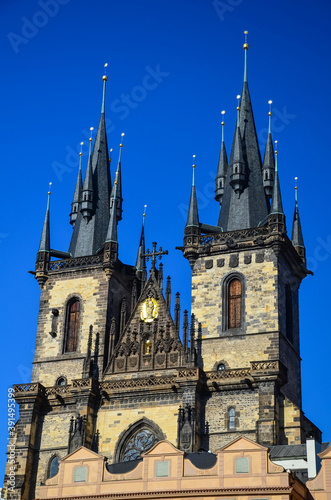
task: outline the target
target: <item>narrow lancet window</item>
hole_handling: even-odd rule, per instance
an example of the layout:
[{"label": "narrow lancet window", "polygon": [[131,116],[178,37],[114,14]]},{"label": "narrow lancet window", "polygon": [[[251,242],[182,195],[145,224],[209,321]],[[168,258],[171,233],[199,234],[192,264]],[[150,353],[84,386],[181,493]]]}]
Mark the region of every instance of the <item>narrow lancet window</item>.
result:
[{"label": "narrow lancet window", "polygon": [[78,336],[79,325],[80,315],[80,303],[78,299],[74,299],[68,303],[67,311],[66,326],[65,347],[64,352],[74,352],[77,350]]},{"label": "narrow lancet window", "polygon": [[242,289],[241,282],[237,279],[233,279],[229,284],[228,304],[229,306],[229,315],[228,328],[241,328],[241,307]]}]

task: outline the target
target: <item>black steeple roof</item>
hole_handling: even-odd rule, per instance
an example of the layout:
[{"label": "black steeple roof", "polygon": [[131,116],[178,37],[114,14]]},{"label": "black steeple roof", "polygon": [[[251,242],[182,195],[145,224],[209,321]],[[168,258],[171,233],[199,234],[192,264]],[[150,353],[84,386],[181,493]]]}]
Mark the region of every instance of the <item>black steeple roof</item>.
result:
[{"label": "black steeple roof", "polygon": [[292,229],[292,233],[291,240],[294,247],[300,247],[304,248],[304,244],[301,225],[299,213],[298,209],[297,194],[297,186],[295,191],[296,195],[295,206],[293,221]]},{"label": "black steeple roof", "polygon": [[196,193],[195,186],[195,177],[194,175],[195,165],[193,165],[193,176],[191,193],[189,207],[187,218],[186,227],[191,226],[199,227],[199,222],[198,209]]},{"label": "black steeple roof", "polygon": [[115,178],[114,187],[114,191],[111,197],[110,204],[111,205],[110,209],[110,213],[109,224],[106,237],[104,242],[113,242],[117,243],[117,208],[116,204],[117,192],[117,175]]},{"label": "black steeple roof", "polygon": [[273,190],[272,198],[272,202],[270,212],[270,214],[284,214],[283,209],[281,195],[279,179],[278,172],[278,164],[277,160],[278,156],[277,150],[275,153],[276,157],[275,168],[275,174]]},{"label": "black steeple roof", "polygon": [[87,223],[80,212],[78,215],[75,224],[69,250],[73,257],[84,256],[96,254],[105,242],[109,223],[110,209],[109,203],[110,199],[111,187],[108,150],[105,120],[105,85],[107,78],[104,74],[103,79],[104,83],[101,115],[97,133],[91,158],[93,189],[93,194],[94,212],[90,220]]},{"label": "black steeple roof", "polygon": [[51,195],[50,190],[48,193],[47,205],[43,228],[40,243],[38,252],[50,252],[50,193]]},{"label": "black steeple roof", "polygon": [[[252,108],[247,81],[244,81],[240,106],[239,123],[241,142],[241,146],[245,168],[246,182],[242,193],[238,196],[231,185],[231,168],[228,169],[225,185],[222,203],[218,224],[224,231],[228,231],[247,228],[257,227],[266,220],[268,213],[268,204],[264,189],[261,169],[262,165]],[[238,147],[239,135],[236,126],[230,159],[230,165],[234,160],[234,155]]]},{"label": "black steeple roof", "polygon": [[[215,181],[216,183],[215,196],[215,200],[222,204],[222,196],[223,198],[225,180],[227,175],[228,167],[228,162],[225,144],[224,139],[224,121],[222,121],[222,140],[217,173]],[[223,115],[226,112],[222,111]]]},{"label": "black steeple roof", "polygon": [[142,273],[146,271],[146,262],[145,253],[146,255],[145,246],[145,236],[144,231],[145,215],[146,215],[144,210],[140,239],[136,263],[136,270],[138,273]]}]

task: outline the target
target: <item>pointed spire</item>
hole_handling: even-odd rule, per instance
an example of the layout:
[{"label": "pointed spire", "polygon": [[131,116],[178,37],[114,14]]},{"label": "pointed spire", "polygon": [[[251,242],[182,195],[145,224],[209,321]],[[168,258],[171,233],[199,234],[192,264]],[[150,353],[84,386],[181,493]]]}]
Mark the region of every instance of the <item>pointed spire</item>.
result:
[{"label": "pointed spire", "polygon": [[[119,152],[119,156],[116,174],[117,178],[117,196],[116,200],[117,212],[117,219],[118,221],[122,220],[122,204],[123,200],[122,198],[122,194],[121,167],[121,156],[123,144],[123,138],[125,134],[123,132],[121,135],[120,149]],[[112,197],[114,193],[114,186],[113,186],[111,194]]]},{"label": "pointed spire", "polygon": [[91,163],[94,194],[94,206],[93,215],[88,224],[85,223],[83,213],[78,214],[71,240],[69,250],[73,257],[92,255],[96,254],[104,244],[107,233],[109,222],[109,204],[111,189],[108,149],[107,140],[105,118],[105,89],[107,77],[104,73],[103,78],[103,89],[101,114],[93,150]]},{"label": "pointed spire", "polygon": [[239,198],[243,191],[246,183],[246,178],[245,165],[242,147],[242,142],[240,130],[240,109],[239,102],[241,96],[237,95],[238,104],[237,107],[237,124],[235,132],[234,140],[231,153],[230,166],[231,170],[230,179],[230,184],[235,192]]},{"label": "pointed spire", "polygon": [[269,210],[268,201],[265,194],[262,175],[262,164],[251,102],[247,80],[247,54],[248,46],[246,41],[244,46],[245,54],[245,61],[244,78],[239,115],[239,123],[241,142],[245,171],[245,181],[243,185],[237,186],[243,191],[236,194],[234,189],[235,185],[234,183],[235,179],[230,177],[233,172],[234,146],[239,144],[239,136],[236,125],[229,165],[228,174],[226,178],[221,209],[218,222],[218,226],[225,232],[241,229],[252,228],[257,227],[266,222]]},{"label": "pointed spire", "polygon": [[114,194],[111,199],[110,216],[108,229],[106,238],[105,243],[112,242],[117,243],[117,223],[116,208],[117,186],[117,176],[116,174],[114,185],[115,187]]},{"label": "pointed spire", "polygon": [[167,277],[166,292],[166,306],[168,311],[170,311],[171,301],[171,277],[169,276]]},{"label": "pointed spire", "polygon": [[281,196],[279,179],[278,174],[278,156],[277,145],[278,141],[275,141],[275,176],[273,190],[272,199],[272,203],[271,207],[270,214],[284,214],[283,209]]},{"label": "pointed spire", "polygon": [[141,233],[138,251],[137,255],[136,266],[136,271],[140,279],[146,279],[146,260],[145,253],[146,255],[145,248],[145,238],[144,229],[147,205],[144,205],[144,209]]},{"label": "pointed spire", "polygon": [[297,250],[300,255],[299,248],[303,249],[305,248],[303,238],[301,224],[298,207],[297,192],[298,189],[297,184],[297,177],[295,177],[296,184],[295,187],[295,207],[293,220],[291,240],[293,245]]},{"label": "pointed spire", "polygon": [[103,93],[102,104],[101,113],[104,114],[105,112],[105,96],[106,86],[106,82],[108,79],[108,77],[106,75],[106,69],[108,65],[108,63],[107,62],[104,66],[105,70],[105,75],[104,73],[102,80],[103,78]]},{"label": "pointed spire", "polygon": [[224,139],[224,116],[225,112],[224,110],[221,112],[222,116],[222,123],[221,121],[222,129],[222,140],[220,153],[218,167],[217,175],[215,180],[216,184],[215,195],[215,200],[219,202],[221,206],[224,191],[224,187],[227,173],[228,169],[228,161],[227,156]]},{"label": "pointed spire", "polygon": [[195,166],[196,168],[195,161],[196,155],[193,155],[193,163],[192,167],[193,169],[192,186],[189,207],[188,214],[187,218],[186,227],[191,226],[199,227],[199,223],[198,210],[196,193],[195,186]]},{"label": "pointed spire", "polygon": [[82,196],[82,191],[83,187],[82,182],[82,147],[84,143],[82,142],[80,143],[81,149],[81,150],[79,154],[80,158],[79,164],[79,168],[75,189],[72,204],[71,203],[70,223],[73,227],[74,226],[80,209],[80,204]]},{"label": "pointed spire", "polygon": [[271,107],[272,101],[269,99],[268,103],[270,107],[268,112],[269,118],[268,136],[265,150],[263,163],[262,167],[263,177],[263,183],[266,195],[269,200],[272,196],[274,182],[275,170],[275,165],[274,152],[271,133],[271,118],[272,114],[271,111]]},{"label": "pointed spire", "polygon": [[247,82],[247,56],[248,46],[247,39],[248,31],[244,31],[245,37],[245,42],[243,46],[245,55],[244,70],[244,82]]},{"label": "pointed spire", "polygon": [[51,193],[50,189],[52,184],[50,181],[49,186],[48,196],[46,212],[44,222],[41,238],[38,252],[50,252],[50,197]]},{"label": "pointed spire", "polygon": [[94,191],[93,182],[92,163],[91,148],[93,127],[90,127],[91,135],[89,139],[90,143],[89,158],[82,191],[81,208],[81,212],[86,222],[89,222],[91,218],[94,213]]}]

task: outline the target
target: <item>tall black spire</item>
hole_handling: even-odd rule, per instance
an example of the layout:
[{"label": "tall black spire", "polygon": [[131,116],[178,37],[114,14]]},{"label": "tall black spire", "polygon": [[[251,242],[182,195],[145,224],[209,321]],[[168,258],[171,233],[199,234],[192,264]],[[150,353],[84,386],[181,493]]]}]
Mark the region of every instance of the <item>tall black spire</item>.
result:
[{"label": "tall black spire", "polygon": [[269,113],[268,112],[269,118],[269,124],[267,141],[265,151],[263,163],[262,167],[263,177],[263,183],[266,195],[269,200],[272,196],[274,182],[275,168],[274,152],[273,147],[271,132],[271,117],[272,115],[271,110],[271,106],[272,102],[270,99],[268,102],[270,106]]},{"label": "tall black spire", "polygon": [[[270,214],[284,214],[283,209],[281,195],[279,179],[278,174],[278,152],[276,148],[275,155],[275,174],[273,190],[272,198],[272,202],[270,212]],[[277,142],[279,141],[275,141],[276,147],[277,149]]]},{"label": "tall black spire", "polygon": [[144,229],[147,205],[145,205],[144,208],[143,218],[140,239],[139,246],[137,255],[136,266],[136,272],[138,277],[143,280],[145,278],[146,270],[146,260],[145,253],[146,255],[145,246],[145,238]]},{"label": "tall black spire", "polygon": [[[125,134],[123,133],[122,132],[121,137],[119,156],[118,163],[116,172],[117,182],[116,191],[117,195],[116,196],[117,218],[118,221],[122,220],[122,210],[123,212],[122,205],[123,200],[122,195],[122,188],[121,167],[121,159],[123,143],[123,138]],[[111,193],[111,197],[113,196],[114,192],[114,185],[113,185]]]},{"label": "tall black spire", "polygon": [[193,173],[192,184],[190,200],[189,207],[186,224],[186,227],[192,226],[197,227],[199,227],[199,221],[198,210],[196,193],[195,186],[195,154],[193,157],[194,163],[192,167],[193,167]]},{"label": "tall black spire", "polygon": [[[304,244],[302,231],[301,224],[298,207],[297,192],[297,184],[295,187],[295,207],[292,228],[292,233],[291,240],[294,247],[300,256],[305,260],[305,248]],[[295,179],[297,182],[297,177]]]},{"label": "tall black spire", "polygon": [[81,150],[79,154],[80,155],[79,168],[76,184],[73,199],[71,206],[70,221],[70,222],[74,227],[79,212],[81,207],[82,189],[83,188],[82,181],[82,147],[84,143],[82,141],[80,144],[81,146]]},{"label": "tall black spire", "polygon": [[108,150],[105,120],[105,94],[107,77],[105,73],[103,76],[103,89],[101,115],[92,154],[90,159],[91,179],[92,177],[94,203],[93,212],[87,225],[81,212],[77,216],[70,245],[69,250],[73,257],[93,255],[97,253],[103,246],[106,238],[109,222],[109,207],[111,188]]},{"label": "tall black spire", "polygon": [[91,136],[89,140],[90,142],[90,151],[84,182],[81,194],[82,195],[81,202],[81,209],[80,211],[82,215],[86,222],[89,222],[91,218],[94,213],[94,205],[95,207],[94,198],[95,194],[94,193],[93,181],[92,166],[91,148],[92,140],[92,135],[93,127],[91,127]]},{"label": "tall black spire", "polygon": [[235,151],[239,151],[239,141],[241,143],[245,172],[245,180],[240,187],[241,192],[236,193],[235,188],[238,192],[238,186],[231,179],[231,174],[236,173],[230,167],[227,174],[218,225],[225,231],[257,227],[266,221],[268,213],[268,204],[263,185],[262,172],[262,165],[252,108],[247,79],[247,55],[248,45],[246,40],[244,46],[245,55],[244,78],[239,114],[239,128],[236,126],[230,159],[230,164],[233,163],[234,155]]},{"label": "tall black spire", "polygon": [[52,183],[51,184],[50,182],[49,187],[46,212],[44,222],[41,238],[38,253],[41,252],[45,252],[50,253],[50,197],[51,193],[50,191],[50,187]]},{"label": "tall black spire", "polygon": [[[215,200],[222,204],[222,197],[223,197],[225,181],[228,169],[228,161],[227,156],[224,139],[224,120],[223,118],[221,123],[222,127],[222,139],[217,174],[215,181],[216,183],[215,196]],[[225,111],[220,112],[224,118]]]}]

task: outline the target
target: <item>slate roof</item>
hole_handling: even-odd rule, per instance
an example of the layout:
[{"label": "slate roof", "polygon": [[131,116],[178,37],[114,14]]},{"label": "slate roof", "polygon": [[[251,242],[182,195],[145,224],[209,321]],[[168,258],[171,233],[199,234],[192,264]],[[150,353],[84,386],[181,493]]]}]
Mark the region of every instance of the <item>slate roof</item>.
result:
[{"label": "slate roof", "polygon": [[106,131],[104,105],[103,103],[101,116],[95,141],[91,160],[92,166],[92,175],[94,194],[94,202],[95,212],[88,223],[84,220],[81,213],[78,213],[69,247],[69,251],[73,257],[93,255],[104,245],[106,238],[109,223],[110,209],[109,204],[111,189],[108,149]]},{"label": "slate roof", "polygon": [[262,164],[249,91],[248,87],[248,83],[244,81],[241,100],[239,117],[240,121],[240,125],[241,147],[245,166],[246,178],[246,184],[243,191],[239,196],[234,191],[230,184],[231,168],[236,150],[235,145],[238,140],[236,129],[233,142],[225,185],[218,225],[225,231],[257,227],[265,221],[268,215],[268,202],[264,190],[261,167],[262,169]]}]

